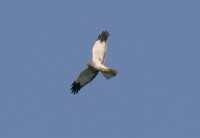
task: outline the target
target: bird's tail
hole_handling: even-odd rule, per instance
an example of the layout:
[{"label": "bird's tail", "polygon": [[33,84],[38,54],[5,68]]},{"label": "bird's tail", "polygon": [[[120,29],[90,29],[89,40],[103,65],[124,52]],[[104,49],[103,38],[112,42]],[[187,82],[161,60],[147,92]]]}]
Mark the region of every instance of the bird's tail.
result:
[{"label": "bird's tail", "polygon": [[108,71],[106,72],[102,72],[102,73],[106,79],[109,79],[117,75],[118,74],[117,70],[112,69],[108,69]]}]

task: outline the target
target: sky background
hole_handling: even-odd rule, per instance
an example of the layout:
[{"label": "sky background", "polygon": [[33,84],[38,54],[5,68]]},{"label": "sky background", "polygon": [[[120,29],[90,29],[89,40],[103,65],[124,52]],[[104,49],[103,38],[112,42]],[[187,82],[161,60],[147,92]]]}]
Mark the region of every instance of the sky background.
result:
[{"label": "sky background", "polygon": [[[200,0],[126,0],[121,1],[111,0],[36,0],[0,0],[0,138],[7,138],[200,138],[200,36]],[[118,70],[119,74],[108,81],[100,74],[89,84],[80,91],[78,95],[71,95],[70,86],[79,73],[86,68],[86,63],[92,56],[91,49],[97,37],[103,30],[109,30],[108,51],[106,65]]]}]

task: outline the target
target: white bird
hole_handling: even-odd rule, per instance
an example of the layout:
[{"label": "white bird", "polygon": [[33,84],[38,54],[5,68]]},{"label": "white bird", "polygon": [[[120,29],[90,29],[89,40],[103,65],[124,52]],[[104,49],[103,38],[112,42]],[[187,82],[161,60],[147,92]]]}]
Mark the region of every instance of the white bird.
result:
[{"label": "white bird", "polygon": [[112,78],[112,77],[117,75],[117,70],[111,69],[107,67],[104,65],[106,56],[107,48],[107,41],[109,34],[109,32],[107,31],[103,31],[98,37],[94,45],[93,46],[92,52],[93,56],[92,57],[92,61],[87,62],[87,66],[89,66],[83,71],[82,71],[76,79],[71,86],[72,86],[71,91],[72,94],[77,94],[79,90],[94,79],[97,75],[99,71],[103,74],[106,79],[108,79]]}]

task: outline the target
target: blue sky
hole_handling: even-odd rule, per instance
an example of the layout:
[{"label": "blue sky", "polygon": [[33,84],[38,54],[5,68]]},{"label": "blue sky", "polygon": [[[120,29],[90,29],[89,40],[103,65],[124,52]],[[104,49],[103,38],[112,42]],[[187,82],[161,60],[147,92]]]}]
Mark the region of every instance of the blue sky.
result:
[{"label": "blue sky", "polygon": [[[200,102],[200,34],[200,1],[196,0],[144,0],[126,1],[87,0],[83,1],[73,0],[0,0],[0,7],[0,96],[0,138],[7,138],[128,138],[195,138],[200,137],[200,112],[199,108]],[[86,69],[86,62],[91,59],[91,49],[97,37],[104,30],[110,30],[108,51],[106,65],[118,70],[118,76],[108,81],[100,73],[92,82],[82,89],[78,95],[71,95],[69,87],[81,70]]]}]

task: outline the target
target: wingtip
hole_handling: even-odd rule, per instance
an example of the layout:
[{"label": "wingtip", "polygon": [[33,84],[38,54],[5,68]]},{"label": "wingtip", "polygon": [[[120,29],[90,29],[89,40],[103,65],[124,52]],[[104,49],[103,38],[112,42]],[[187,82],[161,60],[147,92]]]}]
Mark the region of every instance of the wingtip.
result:
[{"label": "wingtip", "polygon": [[101,40],[99,41],[103,42],[105,41],[106,42],[108,38],[109,34],[110,35],[108,30],[104,30],[106,31],[102,31],[102,33],[98,36],[97,40]]},{"label": "wingtip", "polygon": [[72,86],[71,91],[72,94],[78,94],[78,92],[81,88],[81,87],[80,83],[77,83],[74,81],[71,86]]}]

